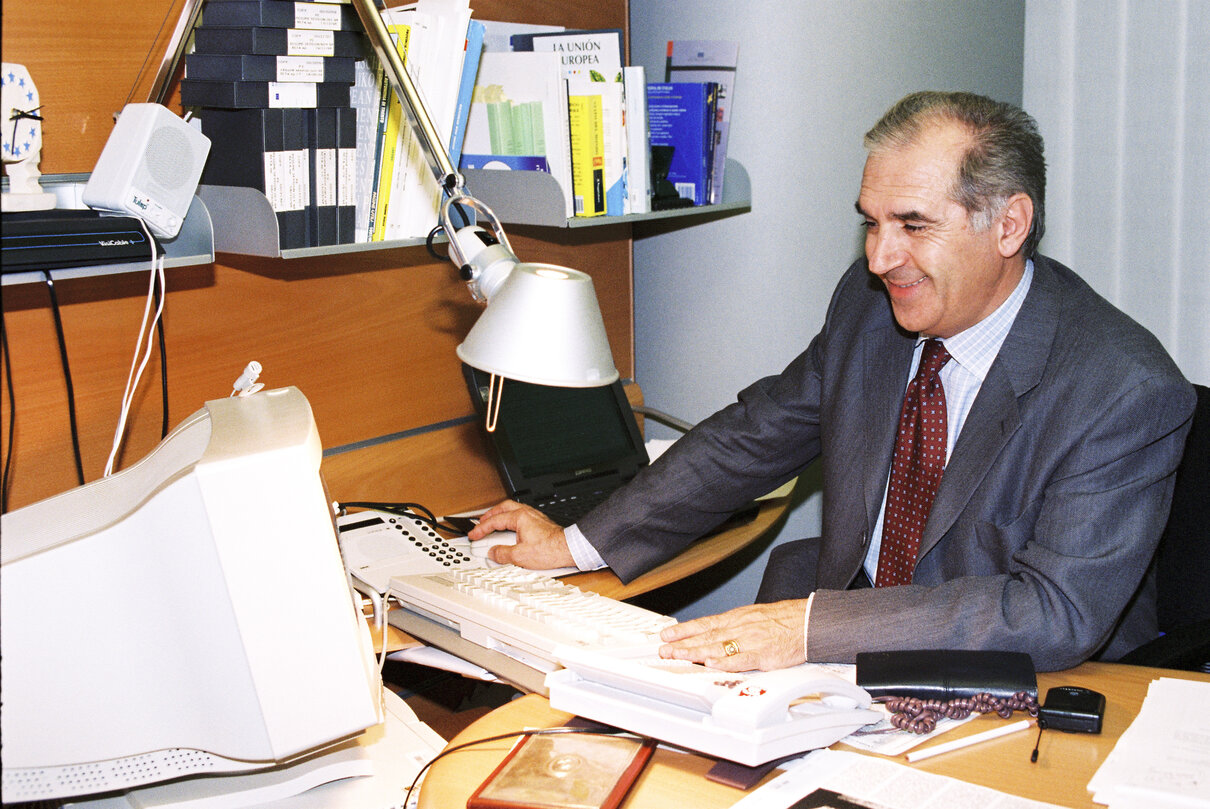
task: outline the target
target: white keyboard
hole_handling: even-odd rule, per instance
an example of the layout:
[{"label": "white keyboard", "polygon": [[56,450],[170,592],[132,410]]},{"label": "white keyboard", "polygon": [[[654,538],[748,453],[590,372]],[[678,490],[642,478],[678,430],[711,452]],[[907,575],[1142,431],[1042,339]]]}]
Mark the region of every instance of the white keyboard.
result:
[{"label": "white keyboard", "polygon": [[542,573],[508,565],[495,568],[461,569],[426,575],[393,576],[388,591],[407,609],[456,631],[466,641],[507,655],[543,672],[559,668],[552,653],[560,645],[592,649],[659,646],[658,632],[677,621],[673,618],[569,585]]}]

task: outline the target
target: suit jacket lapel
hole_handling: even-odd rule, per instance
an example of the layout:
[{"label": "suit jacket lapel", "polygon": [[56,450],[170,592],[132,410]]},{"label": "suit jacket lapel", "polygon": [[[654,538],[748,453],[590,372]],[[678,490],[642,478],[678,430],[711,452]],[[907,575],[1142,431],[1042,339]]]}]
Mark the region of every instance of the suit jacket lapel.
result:
[{"label": "suit jacket lapel", "polygon": [[893,452],[895,438],[915,340],[892,325],[885,328],[865,333],[863,337],[863,387],[864,401],[859,404],[865,426],[864,445],[854,456],[864,459],[864,502],[866,513],[865,537],[871,533],[881,507]]},{"label": "suit jacket lapel", "polygon": [[921,556],[937,544],[958,517],[1010,438],[1020,425],[1018,399],[1036,385],[1043,374],[1058,323],[1059,302],[1055,276],[1046,259],[1039,257],[1035,262],[1033,281],[1024,303],[971,408],[944,473],[923,534],[919,552]]}]

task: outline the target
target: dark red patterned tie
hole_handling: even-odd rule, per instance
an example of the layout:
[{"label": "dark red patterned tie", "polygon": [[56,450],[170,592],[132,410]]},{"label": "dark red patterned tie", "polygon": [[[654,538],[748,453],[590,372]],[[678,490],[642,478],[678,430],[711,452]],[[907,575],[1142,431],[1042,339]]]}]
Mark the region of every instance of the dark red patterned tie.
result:
[{"label": "dark red patterned tie", "polygon": [[946,396],[938,373],[950,357],[940,340],[932,339],[924,343],[917,374],[909,384],[904,398],[894,452],[883,523],[883,531],[875,587],[910,584],[924,527],[944,470],[947,438]]}]

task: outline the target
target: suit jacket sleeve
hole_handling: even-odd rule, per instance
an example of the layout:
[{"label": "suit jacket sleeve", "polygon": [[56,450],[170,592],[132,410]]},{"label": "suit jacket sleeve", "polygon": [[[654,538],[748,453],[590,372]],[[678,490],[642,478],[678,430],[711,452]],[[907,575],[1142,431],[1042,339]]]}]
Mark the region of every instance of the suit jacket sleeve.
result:
[{"label": "suit jacket sleeve", "polygon": [[[798,475],[820,452],[820,365],[818,351],[825,339],[822,334],[779,375],[762,378],[738,394],[737,401],[697,425],[629,484],[577,523],[584,535],[621,580],[628,581],[670,558],[746,504]],[[845,279],[850,285],[861,280],[851,269]],[[838,289],[830,306],[837,306],[842,297]]]}]

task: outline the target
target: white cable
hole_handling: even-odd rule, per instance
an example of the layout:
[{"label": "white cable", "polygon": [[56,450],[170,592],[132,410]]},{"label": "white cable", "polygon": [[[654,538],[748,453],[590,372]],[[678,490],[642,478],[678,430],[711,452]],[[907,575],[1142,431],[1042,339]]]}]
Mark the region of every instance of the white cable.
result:
[{"label": "white cable", "polygon": [[[103,473],[106,477],[112,474],[116,458],[123,442],[129,413],[138,384],[150,357],[153,345],[154,329],[162,314],[166,299],[166,288],[164,272],[165,257],[157,252],[155,241],[144,222],[140,218],[140,224],[150,244],[152,271],[150,277],[149,289],[139,333],[125,390],[123,396],[119,418],[114,436],[113,445]],[[148,320],[157,280],[160,286],[161,292],[159,303],[149,324]],[[147,344],[141,363],[139,357],[145,334],[147,339]]]}]

